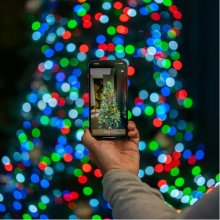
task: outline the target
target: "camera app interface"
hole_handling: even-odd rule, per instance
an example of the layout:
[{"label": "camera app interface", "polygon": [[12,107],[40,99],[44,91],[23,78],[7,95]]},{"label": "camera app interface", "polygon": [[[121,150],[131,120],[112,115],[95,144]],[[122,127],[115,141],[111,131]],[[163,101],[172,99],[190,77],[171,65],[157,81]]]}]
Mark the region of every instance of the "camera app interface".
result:
[{"label": "camera app interface", "polygon": [[126,134],[127,109],[126,108],[126,90],[127,85],[126,70],[119,66],[118,68],[114,67],[104,68],[90,68],[90,117],[91,129],[92,135],[97,136],[122,136]]}]

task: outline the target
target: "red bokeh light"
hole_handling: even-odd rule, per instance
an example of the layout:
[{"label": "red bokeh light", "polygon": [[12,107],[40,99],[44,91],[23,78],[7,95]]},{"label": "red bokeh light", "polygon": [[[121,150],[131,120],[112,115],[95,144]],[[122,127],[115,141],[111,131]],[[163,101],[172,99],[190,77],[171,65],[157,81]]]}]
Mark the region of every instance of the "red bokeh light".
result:
[{"label": "red bokeh light", "polygon": [[71,154],[67,153],[66,153],[63,158],[65,162],[71,162],[73,160],[73,156]]},{"label": "red bokeh light", "polygon": [[9,172],[13,170],[13,167],[11,163],[6,164],[4,166],[5,170]]},{"label": "red bokeh light", "polygon": [[62,36],[63,39],[66,40],[70,39],[71,37],[71,32],[69,31],[65,31]]},{"label": "red bokeh light", "polygon": [[154,169],[155,169],[155,172],[159,173],[163,172],[164,168],[162,164],[157,164]]},{"label": "red bokeh light", "polygon": [[161,127],[162,123],[162,120],[158,118],[155,118],[153,121],[153,125],[156,127]]},{"label": "red bokeh light", "polygon": [[128,28],[126,26],[122,25],[118,25],[116,28],[116,31],[120,34],[124,34],[124,35],[128,33]]},{"label": "red bokeh light", "polygon": [[88,178],[86,176],[82,175],[83,176],[78,177],[78,182],[81,184],[85,184],[88,180]]},{"label": "red bokeh light", "polygon": [[135,68],[131,66],[128,66],[128,76],[133,76],[135,73]]},{"label": "red bokeh light", "polygon": [[159,180],[157,184],[158,186],[159,187],[160,187],[167,184],[167,181],[164,179],[160,180]]},{"label": "red bokeh light", "polygon": [[79,51],[83,53],[87,53],[89,49],[88,45],[84,44],[82,44],[81,46],[80,44]]},{"label": "red bokeh light", "polygon": [[77,200],[79,197],[79,193],[75,191],[73,191],[69,194],[71,194],[71,198],[74,200]]},{"label": "red bokeh light", "polygon": [[114,8],[119,10],[120,9],[124,6],[123,5],[122,3],[117,1],[117,3],[116,1],[113,5]]},{"label": "red bokeh light", "polygon": [[100,169],[95,169],[94,172],[95,177],[99,178],[102,177],[102,174]]},{"label": "red bokeh light", "polygon": [[176,5],[173,5],[169,7],[169,11],[173,13],[174,11],[178,10]]},{"label": "red bokeh light", "polygon": [[58,98],[58,106],[64,106],[66,102],[66,101],[63,97],[59,97],[61,98]]},{"label": "red bokeh light", "polygon": [[170,164],[172,161],[172,157],[170,155],[166,155],[166,159],[165,164]]},{"label": "red bokeh light", "polygon": [[107,45],[104,43],[102,43],[98,45],[98,49],[101,49],[105,51],[107,49]]},{"label": "red bokeh light", "polygon": [[70,128],[66,126],[62,127],[64,128],[60,128],[62,129],[60,130],[62,134],[68,134],[70,132]]},{"label": "red bokeh light", "polygon": [[134,101],[135,105],[139,104],[143,104],[144,101],[142,101],[144,100],[139,97],[137,97],[137,99],[136,97]]},{"label": "red bokeh light", "polygon": [[122,22],[126,22],[131,18],[129,16],[125,14],[121,14],[119,18],[120,21]]},{"label": "red bokeh light", "polygon": [[188,160],[188,164],[193,165],[196,163],[196,158],[193,154]]},{"label": "red bokeh light", "polygon": [[181,99],[181,100],[185,99],[188,95],[187,91],[182,89],[183,90],[179,90],[176,94],[176,98]]},{"label": "red bokeh light", "polygon": [[178,60],[177,60],[173,62],[173,67],[177,70],[181,70],[182,68],[182,62]]},{"label": "red bokeh light", "polygon": [[92,27],[92,22],[89,20],[85,20],[82,25],[84,27],[82,28],[88,29]]},{"label": "red bokeh light", "polygon": [[89,93],[84,93],[82,97],[82,99],[83,99],[85,104],[88,104],[89,102]]},{"label": "red bokeh light", "polygon": [[108,43],[107,46],[107,50],[111,52],[113,52],[115,48],[115,45],[112,43]]},{"label": "red bokeh light", "polygon": [[172,154],[173,159],[180,159],[181,155],[181,153],[176,151],[175,150]]},{"label": "red bokeh light", "polygon": [[177,19],[181,19],[182,17],[182,13],[179,11],[174,11],[173,14],[174,18]]},{"label": "red bokeh light", "polygon": [[160,14],[156,12],[155,12],[151,14],[151,19],[155,21],[159,21],[161,18]]},{"label": "red bokeh light", "polygon": [[82,165],[82,170],[87,173],[91,171],[92,170],[92,166],[90,164],[86,163]]},{"label": "red bokeh light", "polygon": [[95,16],[95,20],[98,21],[99,21],[100,18],[103,14],[99,12],[100,13],[96,13]]},{"label": "red bokeh light", "polygon": [[40,162],[39,162],[38,166],[40,170],[45,170],[47,168],[47,164],[42,161]]},{"label": "red bokeh light", "polygon": [[59,94],[56,92],[52,92],[51,95],[52,98],[58,99],[59,98]]}]

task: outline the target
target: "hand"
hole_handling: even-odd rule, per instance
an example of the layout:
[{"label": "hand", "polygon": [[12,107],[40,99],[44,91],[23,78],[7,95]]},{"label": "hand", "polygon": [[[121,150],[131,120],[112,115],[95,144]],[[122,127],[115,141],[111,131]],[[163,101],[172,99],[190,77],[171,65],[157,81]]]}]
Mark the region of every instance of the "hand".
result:
[{"label": "hand", "polygon": [[85,128],[85,131],[82,137],[82,142],[90,151],[92,157],[94,161],[101,170],[103,175],[107,172],[112,169],[123,169],[136,175],[138,174],[139,168],[139,153],[138,149],[139,139],[139,133],[134,122],[130,121],[128,123],[128,133],[129,139],[123,140],[103,140],[99,141],[92,137],[90,132],[88,128]]}]

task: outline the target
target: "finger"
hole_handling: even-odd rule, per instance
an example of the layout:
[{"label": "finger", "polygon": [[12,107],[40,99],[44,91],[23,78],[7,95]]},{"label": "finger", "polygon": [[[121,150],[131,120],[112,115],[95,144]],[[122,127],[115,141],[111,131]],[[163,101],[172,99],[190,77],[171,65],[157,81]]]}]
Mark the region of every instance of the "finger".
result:
[{"label": "finger", "polygon": [[135,143],[138,144],[140,139],[140,137],[139,132],[137,128],[136,128],[133,130],[128,132],[129,139]]},{"label": "finger", "polygon": [[84,133],[81,140],[82,140],[82,142],[89,150],[94,151],[96,150],[96,148],[98,141],[93,137],[92,137],[90,132],[88,128],[86,126],[84,129]]},{"label": "finger", "polygon": [[129,132],[130,130],[134,130],[136,128],[136,124],[132,121],[129,121],[128,124],[128,128]]},{"label": "finger", "polygon": [[131,138],[139,138],[139,133],[136,127],[134,130],[128,132],[128,136]]}]

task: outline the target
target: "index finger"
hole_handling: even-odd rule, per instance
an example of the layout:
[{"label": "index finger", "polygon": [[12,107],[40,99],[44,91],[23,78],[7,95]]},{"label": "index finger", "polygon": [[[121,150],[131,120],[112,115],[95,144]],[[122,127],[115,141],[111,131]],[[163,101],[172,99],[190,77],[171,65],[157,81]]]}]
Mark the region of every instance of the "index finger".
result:
[{"label": "index finger", "polygon": [[136,126],[135,122],[131,121],[128,121],[128,130],[131,131],[129,130],[133,130],[137,127]]},{"label": "index finger", "polygon": [[86,126],[84,129],[84,133],[81,140],[82,140],[82,142],[89,150],[94,151],[96,150],[97,143],[98,141],[93,137],[92,136],[88,128]]}]

